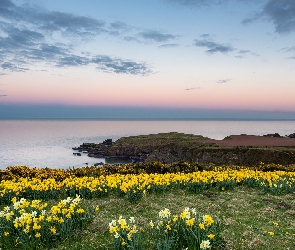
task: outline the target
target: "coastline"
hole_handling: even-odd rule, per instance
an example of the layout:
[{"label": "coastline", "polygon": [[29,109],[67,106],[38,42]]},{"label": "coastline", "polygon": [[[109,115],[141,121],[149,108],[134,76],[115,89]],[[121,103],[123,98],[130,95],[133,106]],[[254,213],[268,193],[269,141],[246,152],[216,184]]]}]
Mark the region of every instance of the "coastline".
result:
[{"label": "coastline", "polygon": [[[105,140],[101,143],[84,143],[77,147],[73,148],[73,150],[85,153],[90,157],[97,158],[107,158],[129,159],[134,163],[157,161],[164,163],[169,163],[182,161],[199,163],[204,164],[212,164],[221,165],[225,164],[234,165],[256,165],[262,162],[278,164],[295,164],[295,133],[290,134],[288,138],[280,136],[278,133],[262,136],[246,135],[247,134],[226,136],[223,140],[216,140],[197,135],[172,132],[170,133],[164,133],[144,135],[137,136],[123,137],[114,142],[110,139]],[[72,153],[76,155],[81,155],[81,153]]]},{"label": "coastline", "polygon": [[104,159],[98,159],[90,158],[83,154],[79,157],[73,156],[72,147],[76,147],[84,142],[90,142],[99,143],[106,139],[111,138],[115,141],[122,137],[146,134],[165,133],[173,131],[189,134],[200,135],[217,140],[221,140],[225,137],[231,135],[237,135],[244,133],[251,135],[260,135],[277,132],[283,135],[294,133],[295,121],[259,121],[199,120],[179,120],[175,121],[159,120],[155,121],[149,120],[105,120],[55,120],[48,119],[44,120],[0,120],[0,135],[1,139],[0,152],[1,163],[0,168],[4,169],[8,166],[15,166],[24,165],[32,167],[42,168],[46,167],[53,168],[58,168],[81,167],[87,164],[90,165],[100,162],[104,162]]}]

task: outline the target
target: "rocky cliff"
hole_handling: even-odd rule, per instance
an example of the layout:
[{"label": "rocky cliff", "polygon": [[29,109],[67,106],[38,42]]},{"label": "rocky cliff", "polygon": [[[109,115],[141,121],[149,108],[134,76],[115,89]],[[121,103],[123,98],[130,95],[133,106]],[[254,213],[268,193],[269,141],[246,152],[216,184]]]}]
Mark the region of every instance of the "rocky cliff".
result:
[{"label": "rocky cliff", "polygon": [[147,135],[123,137],[113,143],[110,139],[98,144],[93,143],[83,144],[79,147],[74,149],[83,152],[87,152],[90,157],[104,158],[113,157],[124,158],[128,157],[135,162],[159,161],[165,163],[170,163],[178,161],[196,162],[203,164],[213,164],[220,165],[224,164],[245,165],[256,165],[261,162],[268,163],[282,164],[286,165],[295,163],[295,139],[289,139],[294,141],[294,147],[273,147],[261,146],[257,147],[247,146],[219,146],[218,142],[202,136],[172,132],[173,133],[166,133]]}]

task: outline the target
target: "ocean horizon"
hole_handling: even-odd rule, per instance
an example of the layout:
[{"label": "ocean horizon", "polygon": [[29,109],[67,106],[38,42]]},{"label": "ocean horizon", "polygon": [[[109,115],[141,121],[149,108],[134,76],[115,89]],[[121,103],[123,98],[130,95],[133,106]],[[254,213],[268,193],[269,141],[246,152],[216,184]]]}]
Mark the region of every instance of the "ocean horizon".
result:
[{"label": "ocean horizon", "polygon": [[88,121],[295,121],[295,118],[260,118],[262,119],[256,118],[74,118],[41,118],[1,118],[0,116],[0,121],[39,121],[37,120],[44,121],[77,121],[83,120]]}]

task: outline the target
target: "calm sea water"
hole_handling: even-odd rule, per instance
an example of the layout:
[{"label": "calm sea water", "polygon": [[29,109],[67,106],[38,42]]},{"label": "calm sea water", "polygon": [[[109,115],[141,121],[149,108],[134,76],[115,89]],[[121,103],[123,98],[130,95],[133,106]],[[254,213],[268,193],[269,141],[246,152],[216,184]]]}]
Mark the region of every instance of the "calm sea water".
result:
[{"label": "calm sea water", "polygon": [[254,135],[262,135],[270,133],[278,133],[281,135],[288,135],[295,132],[295,121],[221,121],[203,120],[185,121],[181,120],[167,121],[156,121],[152,120],[138,121],[130,120],[126,121],[118,120],[111,121],[99,120],[0,120],[0,169],[4,169],[8,166],[26,165],[25,166],[41,168],[45,167],[54,168],[62,168],[86,166],[86,162],[90,165],[99,162],[105,162],[105,160],[92,158],[82,155],[81,157],[73,155],[72,147],[76,147],[85,142],[90,142],[99,143],[106,139],[110,138],[116,140],[124,136],[138,135],[168,132],[180,132],[201,135],[214,139],[222,139],[226,136],[231,135],[245,134]]}]

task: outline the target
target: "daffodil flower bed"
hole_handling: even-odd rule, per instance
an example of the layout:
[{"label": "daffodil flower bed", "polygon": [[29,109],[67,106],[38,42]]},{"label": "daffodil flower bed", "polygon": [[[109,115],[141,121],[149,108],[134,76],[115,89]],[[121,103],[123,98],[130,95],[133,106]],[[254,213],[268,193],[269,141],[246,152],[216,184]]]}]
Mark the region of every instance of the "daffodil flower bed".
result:
[{"label": "daffodil flower bed", "polygon": [[0,170],[0,181],[5,180],[13,180],[21,178],[34,179],[34,178],[43,180],[48,179],[54,179],[59,182],[68,178],[83,177],[97,177],[115,174],[120,174],[124,175],[129,174],[140,174],[144,173],[149,174],[183,173],[189,173],[201,171],[216,171],[221,169],[234,170],[238,170],[247,168],[255,171],[272,172],[276,171],[295,172],[295,164],[286,165],[276,164],[266,164],[262,162],[256,166],[224,166],[220,167],[212,165],[204,165],[196,163],[180,162],[174,162],[170,164],[163,164],[165,163],[154,161],[156,162],[149,162],[133,164],[125,164],[118,166],[114,166],[106,164],[98,167],[94,166],[89,166],[85,167],[64,169],[44,168],[40,169],[36,168],[30,168],[26,166],[12,166],[8,167],[4,170]]},{"label": "daffodil flower bed", "polygon": [[136,225],[134,217],[130,217],[128,222],[125,218],[124,219],[121,215],[117,220],[112,220],[109,224],[109,231],[113,236],[113,241],[111,246],[109,246],[113,249],[119,250],[130,249],[136,249],[138,250],[143,249],[143,243],[141,240],[141,232],[142,230]]},{"label": "daffodil flower bed", "polygon": [[[205,190],[214,189],[223,192],[234,189],[239,186],[245,186],[257,189],[264,193],[277,195],[295,193],[295,172],[277,171],[267,172],[246,168],[215,168],[209,171],[182,172],[172,173],[108,174],[104,171],[104,175],[94,176],[84,176],[90,173],[85,169],[80,170],[81,177],[70,174],[66,171],[61,172],[57,170],[39,172],[43,173],[42,178],[13,178],[0,181],[0,204],[2,209],[0,217],[0,248],[13,249],[42,249],[59,242],[73,234],[76,230],[85,228],[93,217],[94,208],[86,208],[81,205],[80,199],[99,199],[107,196],[124,198],[133,203],[138,203],[142,198],[151,194],[155,195],[173,190],[181,190],[181,194],[190,193],[201,193]],[[195,210],[187,208],[180,214],[172,216],[168,209],[163,209],[159,218],[151,221],[151,232],[147,233],[141,231],[139,226],[135,224],[134,218],[128,221],[121,217],[112,223],[115,249],[141,249],[143,240],[152,235],[155,249],[164,249],[170,245],[177,249],[199,249],[214,248],[215,242],[219,240],[219,226],[216,218],[211,217],[214,222],[206,224],[204,215],[195,214]],[[293,238],[294,232],[287,228],[280,231],[267,228],[265,234],[269,237],[275,237],[280,234]],[[56,199],[61,201],[50,207],[46,202],[51,203]],[[53,174],[52,178],[48,175],[50,171]],[[35,169],[32,173],[39,173]],[[10,169],[11,174],[14,169]]]},{"label": "daffodil flower bed", "polygon": [[[155,249],[159,250],[180,249],[195,250],[208,249],[217,245],[221,239],[220,236],[221,228],[216,218],[214,219],[209,214],[201,215],[197,213],[196,209],[185,208],[179,215],[172,215],[169,209],[165,208],[159,212],[158,218],[155,222],[150,221],[149,226],[151,232],[147,232],[153,237],[149,240],[152,241]],[[140,240],[145,232],[136,225],[134,217],[130,217],[129,221],[120,216],[118,220],[112,220],[109,224],[109,231],[113,237],[113,242],[111,246],[112,249],[120,250],[129,249],[144,249],[144,242]]]},{"label": "daffodil flower bed", "polygon": [[72,197],[79,195],[83,198],[87,199],[104,197],[112,193],[121,197],[125,197],[132,203],[136,203],[145,195],[151,193],[162,193],[172,189],[180,188],[192,193],[197,193],[210,188],[216,188],[221,191],[231,190],[238,185],[245,185],[254,188],[258,188],[264,193],[270,192],[274,194],[291,193],[295,191],[295,172],[287,172],[283,171],[267,172],[245,169],[236,170],[219,168],[213,171],[207,171],[187,173],[149,174],[126,174],[128,175],[115,174],[97,177],[70,177],[60,181],[53,179],[47,179],[43,180],[34,178],[34,179],[21,178],[16,180],[11,180],[1,181],[0,186],[0,205],[9,205],[13,197],[33,199],[50,199],[69,196]]},{"label": "daffodil flower bed", "polygon": [[73,234],[76,230],[85,228],[86,225],[92,221],[95,209],[86,208],[81,205],[81,198],[77,195],[76,198],[68,198],[60,201],[55,205],[49,207],[47,203],[40,200],[34,200],[30,201],[26,199],[22,198],[19,201],[15,196],[12,200],[13,202],[12,206],[6,206],[0,213],[0,238],[3,249],[42,249],[45,247],[51,246]]}]

